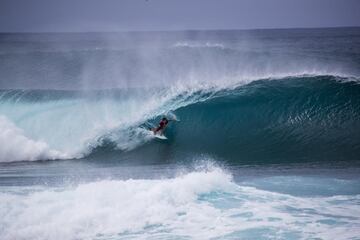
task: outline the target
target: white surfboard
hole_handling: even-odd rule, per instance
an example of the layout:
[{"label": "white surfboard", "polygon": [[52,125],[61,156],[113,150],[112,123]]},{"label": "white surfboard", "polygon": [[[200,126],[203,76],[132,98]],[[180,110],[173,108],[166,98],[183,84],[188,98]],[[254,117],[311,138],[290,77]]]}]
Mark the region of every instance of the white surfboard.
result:
[{"label": "white surfboard", "polygon": [[154,136],[159,139],[166,140],[167,138],[165,135],[161,134],[155,134],[154,132]]},{"label": "white surfboard", "polygon": [[156,138],[164,140],[168,139],[167,138],[164,134],[160,132],[161,133],[156,133],[152,130],[154,129],[145,129],[151,133],[151,135],[152,135]]}]

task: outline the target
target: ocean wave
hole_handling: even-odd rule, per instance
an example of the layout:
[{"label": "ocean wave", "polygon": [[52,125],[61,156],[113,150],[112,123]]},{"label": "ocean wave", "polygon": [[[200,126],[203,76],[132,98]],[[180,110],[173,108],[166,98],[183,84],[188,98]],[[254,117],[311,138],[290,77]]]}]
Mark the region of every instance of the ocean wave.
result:
[{"label": "ocean wave", "polygon": [[[62,91],[14,91],[3,90],[0,96],[0,113],[4,116],[1,127],[14,135],[2,135],[1,142],[10,142],[6,139],[22,139],[19,144],[26,146],[36,146],[22,149],[33,149],[33,152],[17,150],[20,145],[10,144],[12,148],[4,148],[0,155],[1,162],[10,161],[85,157],[95,152],[112,152],[117,155],[128,152],[150,153],[146,156],[158,157],[157,151],[165,146],[175,156],[185,153],[192,154],[208,154],[238,162],[270,157],[283,161],[289,161],[289,158],[300,159],[356,159],[360,149],[359,136],[360,108],[360,86],[357,79],[344,77],[303,75],[290,77],[263,79],[246,83],[242,81],[224,86],[210,84],[176,85],[170,88],[128,91],[116,90],[97,91],[90,94]],[[146,130],[148,124],[156,124],[159,117],[169,111],[174,111],[182,121],[170,125],[166,132],[171,147],[155,141],[150,131]]]}]

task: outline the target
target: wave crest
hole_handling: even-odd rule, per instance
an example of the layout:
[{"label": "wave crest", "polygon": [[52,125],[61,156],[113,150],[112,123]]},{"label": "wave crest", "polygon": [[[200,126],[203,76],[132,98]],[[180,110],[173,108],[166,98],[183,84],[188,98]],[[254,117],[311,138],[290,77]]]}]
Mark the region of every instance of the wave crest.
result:
[{"label": "wave crest", "polygon": [[[125,154],[129,152],[156,159],[166,149],[175,159],[194,154],[208,154],[234,161],[253,161],[257,159],[271,158],[283,161],[302,161],[306,159],[356,159],[360,149],[359,137],[360,108],[360,90],[358,82],[351,79],[332,76],[311,76],[307,75],[254,81],[244,85],[238,83],[230,86],[197,85],[193,88],[181,85],[164,89],[140,90],[126,94],[120,90],[113,90],[84,97],[76,97],[61,93],[56,98],[38,97],[49,93],[45,91],[29,94],[14,92],[1,99],[0,112],[13,122],[2,119],[2,128],[11,134],[2,135],[5,148],[1,152],[1,161],[6,161],[85,157],[95,152],[103,154]],[[169,111],[175,111],[182,122],[169,125],[166,134],[169,140],[166,142],[152,141],[154,138],[147,129],[149,124],[156,124],[160,116]],[[16,139],[18,145],[7,146],[7,139]],[[17,150],[19,144],[26,146],[24,152]]]}]

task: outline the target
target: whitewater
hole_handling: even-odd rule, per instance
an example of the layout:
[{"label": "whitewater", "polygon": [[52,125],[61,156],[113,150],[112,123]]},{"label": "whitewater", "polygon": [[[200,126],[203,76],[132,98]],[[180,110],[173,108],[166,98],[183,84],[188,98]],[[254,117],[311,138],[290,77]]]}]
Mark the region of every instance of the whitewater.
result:
[{"label": "whitewater", "polygon": [[[189,31],[185,32],[49,34],[0,34],[0,239],[334,239],[357,239],[360,234],[360,161],[360,28],[337,28],[333,29],[307,29],[232,31]],[[166,140],[157,139],[148,128],[156,126],[163,115],[175,117],[181,121],[170,123],[165,132]]]}]

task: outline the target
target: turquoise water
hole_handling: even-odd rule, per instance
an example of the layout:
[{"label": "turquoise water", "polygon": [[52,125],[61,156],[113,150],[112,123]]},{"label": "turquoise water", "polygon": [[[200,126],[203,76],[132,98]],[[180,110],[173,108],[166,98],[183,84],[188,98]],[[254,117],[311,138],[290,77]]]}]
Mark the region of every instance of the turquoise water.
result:
[{"label": "turquoise water", "polygon": [[[205,31],[111,34],[0,34],[0,213],[0,239],[334,239],[357,239],[360,234],[360,85],[360,32],[358,28],[232,31]],[[157,140],[147,128],[155,125],[164,114],[181,120],[169,124],[165,132],[167,140]]]}]

